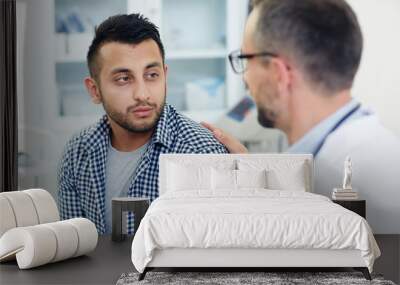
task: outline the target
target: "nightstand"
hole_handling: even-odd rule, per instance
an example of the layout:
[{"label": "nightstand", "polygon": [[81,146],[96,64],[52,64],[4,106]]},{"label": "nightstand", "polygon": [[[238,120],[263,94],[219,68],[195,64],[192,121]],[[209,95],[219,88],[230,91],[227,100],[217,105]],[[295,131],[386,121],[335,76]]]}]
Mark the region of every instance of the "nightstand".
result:
[{"label": "nightstand", "polygon": [[332,200],[333,202],[338,204],[347,209],[352,211],[356,213],[364,218],[366,218],[366,200]]},{"label": "nightstand", "polygon": [[150,204],[150,199],[141,197],[118,197],[112,198],[112,241],[122,241],[126,239],[126,235],[122,233],[124,214],[127,210],[133,212],[134,216],[134,232],[138,229],[140,222],[144,216]]}]

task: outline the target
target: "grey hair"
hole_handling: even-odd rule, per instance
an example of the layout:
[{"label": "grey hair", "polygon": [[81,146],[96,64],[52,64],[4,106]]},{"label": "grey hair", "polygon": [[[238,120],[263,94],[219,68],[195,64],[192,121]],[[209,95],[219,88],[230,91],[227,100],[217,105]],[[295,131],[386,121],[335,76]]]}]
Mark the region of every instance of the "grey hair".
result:
[{"label": "grey hair", "polygon": [[323,87],[330,92],[334,92],[351,88],[361,60],[363,45],[363,38],[357,18],[351,7],[343,0],[252,0],[252,7],[258,10],[259,16],[257,20],[256,29],[254,33],[254,43],[258,49],[293,56],[295,60],[303,69],[309,79],[317,85]]}]

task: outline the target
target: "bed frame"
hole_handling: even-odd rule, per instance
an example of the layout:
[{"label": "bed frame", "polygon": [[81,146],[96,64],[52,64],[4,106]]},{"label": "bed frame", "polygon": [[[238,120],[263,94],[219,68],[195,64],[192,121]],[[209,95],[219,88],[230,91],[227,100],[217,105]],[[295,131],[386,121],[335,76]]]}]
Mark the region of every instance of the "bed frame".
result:
[{"label": "bed frame", "polygon": [[336,250],[314,249],[239,249],[235,248],[217,249],[169,248],[171,249],[156,250],[152,260],[145,269],[139,276],[139,280],[143,280],[147,272],[156,269],[165,269],[178,268],[186,270],[199,271],[217,271],[221,269],[224,271],[236,271],[240,272],[251,271],[269,271],[272,269],[283,269],[289,271],[297,268],[314,270],[325,271],[322,269],[352,268],[357,271],[361,271],[367,280],[372,279],[359,250]]},{"label": "bed frame", "polygon": [[[139,280],[143,280],[147,272],[156,269],[170,269],[174,268],[179,269],[202,269],[208,271],[217,271],[222,268],[240,272],[247,271],[264,271],[273,269],[284,268],[286,272],[298,268],[315,269],[352,268],[362,272],[367,281],[372,279],[359,250],[303,249],[271,249],[237,248],[209,248],[205,249],[189,248],[170,248],[168,249],[159,249],[155,250],[153,258],[149,263],[143,272],[139,276]],[[313,192],[314,171],[313,158],[311,154],[236,154],[224,155],[214,154],[198,156],[191,154],[161,154],[159,164],[160,168],[159,175],[159,191],[160,195],[166,191],[165,186],[166,185],[167,173],[166,167],[167,161],[172,161],[184,158],[189,159],[193,162],[201,164],[206,163],[222,157],[234,160],[243,157],[249,157],[274,160],[277,159],[300,160],[304,160],[308,168],[308,184],[305,191]]]}]

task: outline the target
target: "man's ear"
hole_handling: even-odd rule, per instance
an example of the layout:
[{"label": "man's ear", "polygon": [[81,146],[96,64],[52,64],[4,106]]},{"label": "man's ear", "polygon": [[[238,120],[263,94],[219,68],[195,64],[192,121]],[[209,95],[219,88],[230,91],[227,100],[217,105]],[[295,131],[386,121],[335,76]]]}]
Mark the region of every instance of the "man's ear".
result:
[{"label": "man's ear", "polygon": [[287,94],[291,87],[292,83],[292,70],[290,66],[285,60],[286,59],[277,58],[273,58],[271,61],[272,64],[275,72],[275,78],[277,85],[278,90],[280,94]]},{"label": "man's ear", "polygon": [[165,78],[167,78],[168,70],[168,65],[164,64],[164,70]]},{"label": "man's ear", "polygon": [[102,99],[96,82],[92,77],[86,77],[84,80],[85,85],[88,92],[91,98],[92,102],[96,104],[100,104],[102,103]]},{"label": "man's ear", "polygon": [[165,96],[169,95],[168,94],[167,79],[168,69],[168,65],[164,64],[164,68],[165,84]]}]

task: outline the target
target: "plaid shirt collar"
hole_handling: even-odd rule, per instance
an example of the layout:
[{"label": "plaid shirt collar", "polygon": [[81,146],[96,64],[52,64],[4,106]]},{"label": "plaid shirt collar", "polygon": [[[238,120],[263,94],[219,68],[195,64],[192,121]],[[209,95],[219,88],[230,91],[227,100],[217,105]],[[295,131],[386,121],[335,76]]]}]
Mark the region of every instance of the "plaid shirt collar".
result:
[{"label": "plaid shirt collar", "polygon": [[[91,130],[88,136],[88,142],[92,153],[98,149],[99,144],[104,146],[109,144],[110,135],[111,127],[107,115],[104,115],[99,121],[96,126],[96,127]],[[169,130],[167,120],[172,106],[165,104],[161,115],[156,127],[155,133],[153,135],[150,144],[151,145],[158,143],[162,144],[168,148],[172,148],[172,143],[171,139],[172,135],[170,134],[171,130]]]}]

